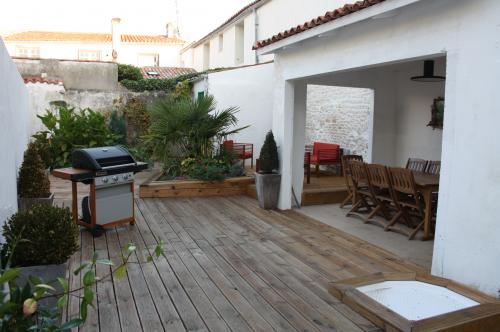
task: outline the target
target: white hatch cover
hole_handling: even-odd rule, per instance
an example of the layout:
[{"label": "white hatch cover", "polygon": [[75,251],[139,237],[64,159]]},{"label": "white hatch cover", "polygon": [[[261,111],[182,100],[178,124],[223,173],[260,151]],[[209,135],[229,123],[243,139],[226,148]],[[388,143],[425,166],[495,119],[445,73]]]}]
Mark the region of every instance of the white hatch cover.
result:
[{"label": "white hatch cover", "polygon": [[478,305],[479,303],[451,290],[447,288],[418,281],[385,281],[379,283],[358,287],[356,289],[405,318],[414,321],[420,320]]}]

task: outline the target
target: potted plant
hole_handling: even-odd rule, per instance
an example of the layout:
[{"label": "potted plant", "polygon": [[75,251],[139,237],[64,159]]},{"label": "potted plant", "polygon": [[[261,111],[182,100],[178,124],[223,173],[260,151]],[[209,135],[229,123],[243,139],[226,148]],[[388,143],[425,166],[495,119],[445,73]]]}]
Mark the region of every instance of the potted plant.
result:
[{"label": "potted plant", "polygon": [[20,281],[24,284],[29,275],[35,275],[46,281],[65,277],[67,268],[66,263],[68,259],[78,248],[79,229],[72,219],[71,211],[67,208],[61,208],[44,204],[38,204],[33,206],[31,210],[17,213],[11,216],[3,227],[3,235],[6,241],[7,250],[11,258],[11,266],[16,267],[21,267]]},{"label": "potted plant", "polygon": [[259,164],[259,172],[255,173],[256,181],[256,188],[259,204],[260,207],[264,209],[275,209],[277,206],[280,190],[281,175],[277,171],[279,164],[278,153],[276,143],[272,131],[269,131],[266,136],[265,141],[260,151]]},{"label": "potted plant", "polygon": [[30,143],[25,153],[23,162],[19,172],[18,189],[18,207],[19,211],[27,211],[35,204],[43,204],[52,205],[53,201],[53,195],[50,191],[50,182],[43,162],[34,143]]}]

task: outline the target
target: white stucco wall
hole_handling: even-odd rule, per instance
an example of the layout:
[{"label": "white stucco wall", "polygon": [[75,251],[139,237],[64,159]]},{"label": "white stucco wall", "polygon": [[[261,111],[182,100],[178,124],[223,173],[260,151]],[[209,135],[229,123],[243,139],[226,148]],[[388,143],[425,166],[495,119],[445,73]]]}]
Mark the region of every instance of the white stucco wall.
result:
[{"label": "white stucco wall", "polygon": [[32,115],[29,107],[28,94],[23,81],[8,53],[2,41],[0,40],[0,84],[0,112],[2,120],[0,123],[0,148],[3,152],[0,167],[0,227],[11,214],[17,211],[17,177],[18,169],[22,162],[23,158],[23,154],[29,139],[29,127]]},{"label": "white stucco wall", "polygon": [[240,111],[237,115],[239,121],[238,126],[252,125],[250,127],[233,136],[229,137],[237,142],[248,143],[254,143],[254,158],[258,158],[266,134],[272,127],[272,109],[274,80],[273,73],[273,65],[270,63],[209,74],[205,80],[197,82],[193,87],[194,97],[200,91],[204,91],[214,96],[218,104],[219,109],[235,106],[239,107]]},{"label": "white stucco wall", "polygon": [[[242,64],[249,65],[256,63],[256,54],[251,48],[257,40],[263,39],[303,23],[334,9],[338,8],[347,3],[353,2],[348,0],[272,0],[257,8],[255,13],[251,11],[243,18],[239,21],[227,26],[223,31],[224,37],[224,44],[225,50],[222,52],[218,52],[218,34],[214,35],[204,43],[210,43],[210,64],[209,68],[226,67],[231,67],[239,65],[241,63],[235,63],[235,35],[234,26],[237,24],[243,24],[244,28],[244,60]],[[181,63],[187,67],[192,67],[199,71],[204,70],[203,65],[203,43],[191,48],[187,48],[181,52]],[[261,63],[273,60],[273,55],[260,55],[257,62]]]},{"label": "white stucco wall", "polygon": [[[279,51],[275,58],[276,77],[281,81],[276,84],[274,115],[273,131],[279,135],[278,140],[289,144],[293,135],[287,129],[290,125],[289,119],[293,113],[293,104],[286,100],[294,93],[294,79],[397,62],[408,59],[424,59],[432,55],[446,54],[446,100],[444,126],[442,137],[442,162],[439,201],[432,270],[433,274],[446,277],[471,286],[495,296],[500,289],[500,249],[498,216],[496,202],[500,194],[500,154],[496,153],[500,136],[498,129],[500,96],[497,91],[500,68],[498,57],[500,50],[500,2],[492,0],[480,0],[476,1],[460,0],[424,1],[395,0],[385,2],[295,36],[266,48],[270,50],[318,33],[340,27],[349,21],[355,24],[344,27],[333,35],[301,41],[300,45]],[[280,200],[281,208],[289,208],[291,203],[290,191],[291,179],[289,160],[291,153],[284,153],[283,169],[282,194],[287,196]],[[395,8],[400,5],[406,5],[388,17],[372,19],[368,17]],[[363,22],[355,22],[365,17]]]}]

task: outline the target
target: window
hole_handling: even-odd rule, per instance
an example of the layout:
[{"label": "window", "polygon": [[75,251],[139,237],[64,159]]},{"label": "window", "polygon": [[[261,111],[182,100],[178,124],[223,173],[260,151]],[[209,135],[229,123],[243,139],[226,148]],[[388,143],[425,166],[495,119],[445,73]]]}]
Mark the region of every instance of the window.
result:
[{"label": "window", "polygon": [[137,66],[142,67],[154,67],[159,66],[159,55],[157,54],[152,54],[145,53],[141,54],[138,54],[138,61]]},{"label": "window", "polygon": [[244,23],[242,23],[235,26],[236,33],[235,34],[235,65],[240,65],[244,63],[244,36],[245,32],[244,27]]},{"label": "window", "polygon": [[204,97],[204,91],[199,91],[197,94],[197,99],[200,99]]},{"label": "window", "polygon": [[16,56],[20,57],[29,58],[40,58],[40,51],[39,47],[27,47],[21,46],[23,47],[16,47]]},{"label": "window", "polygon": [[218,46],[219,52],[222,52],[223,51],[224,43],[224,38],[223,34],[219,34],[218,39]]},{"label": "window", "polygon": [[203,70],[205,70],[209,69],[210,63],[210,45],[211,44],[207,43],[203,45]]},{"label": "window", "polygon": [[101,52],[96,50],[79,50],[78,54],[78,58],[79,60],[96,61],[100,61],[101,59]]}]

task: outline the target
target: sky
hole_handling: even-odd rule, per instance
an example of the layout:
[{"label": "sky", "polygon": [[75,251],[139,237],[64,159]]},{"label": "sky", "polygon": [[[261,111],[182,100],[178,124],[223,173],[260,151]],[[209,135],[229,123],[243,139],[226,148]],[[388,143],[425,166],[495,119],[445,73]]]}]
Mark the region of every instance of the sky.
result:
[{"label": "sky", "polygon": [[122,19],[122,33],[159,35],[165,33],[165,26],[167,22],[176,22],[176,3],[177,1],[179,29],[182,38],[188,41],[193,41],[202,37],[217,27],[252,0],[82,0],[3,0],[2,7],[0,11],[0,35],[4,35],[14,32],[34,30],[47,31],[102,32],[110,32],[111,26],[111,18],[118,17]]}]

